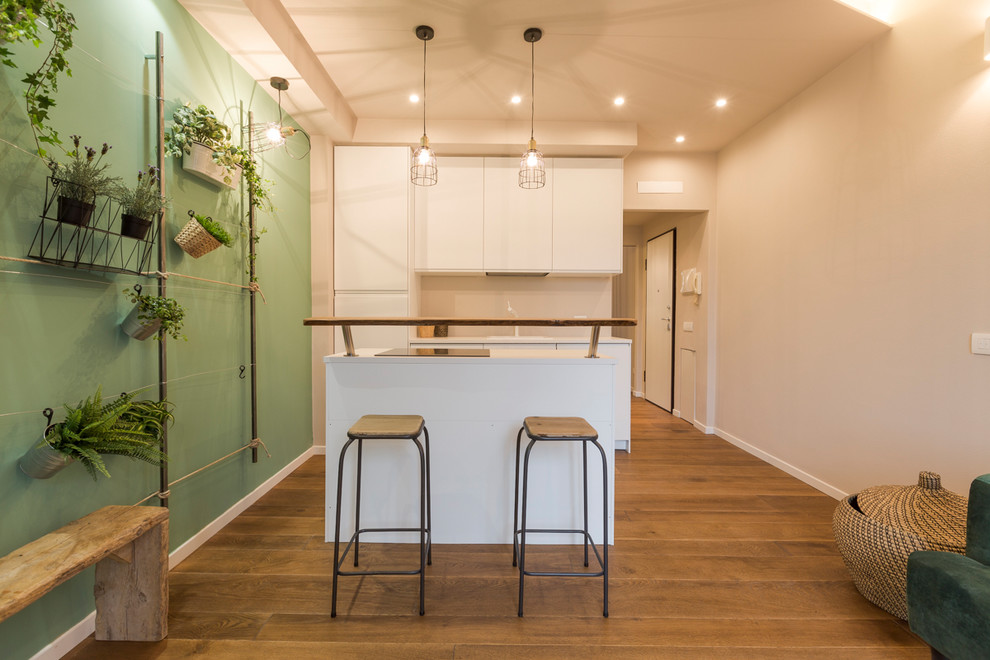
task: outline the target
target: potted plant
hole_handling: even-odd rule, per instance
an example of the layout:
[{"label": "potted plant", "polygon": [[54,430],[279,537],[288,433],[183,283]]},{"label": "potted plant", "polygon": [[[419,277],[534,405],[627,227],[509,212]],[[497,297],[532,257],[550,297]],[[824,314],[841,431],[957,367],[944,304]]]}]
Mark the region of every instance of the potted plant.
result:
[{"label": "potted plant", "polygon": [[173,124],[165,137],[165,152],[167,156],[183,158],[183,169],[194,175],[214,183],[221,183],[231,188],[237,187],[241,173],[240,161],[236,154],[232,154],[232,136],[230,128],[218,119],[213,111],[201,104],[193,108],[189,102],[173,111]]},{"label": "potted plant", "polygon": [[168,460],[161,448],[161,436],[167,422],[173,419],[168,401],[133,401],[134,394],[123,394],[113,401],[103,402],[101,387],[94,394],[75,406],[65,404],[66,415],[64,421],[47,426],[41,442],[19,459],[18,465],[25,474],[37,479],[49,478],[73,461],[80,461],[95,481],[100,474],[110,477],[102,455],[120,455],[153,463]]},{"label": "potted plant", "polygon": [[24,93],[27,112],[39,156],[45,157],[46,153],[40,143],[61,144],[57,131],[47,125],[49,110],[56,105],[53,97],[58,88],[59,74],[72,75],[65,54],[73,46],[72,33],[76,28],[75,18],[61,3],[53,0],[5,0],[0,6],[0,64],[16,69],[11,52],[4,44],[30,41],[37,47],[44,42],[39,31],[39,23],[51,31],[53,39],[48,53],[37,69],[22,79],[28,86]]},{"label": "potted plant", "polygon": [[71,136],[75,148],[66,154],[72,159],[65,163],[60,163],[51,159],[46,160],[52,174],[51,178],[59,193],[57,217],[59,222],[83,226],[88,224],[95,208],[96,195],[110,195],[117,189],[120,179],[107,174],[108,163],[102,163],[102,159],[112,147],[104,142],[100,151],[88,146],[80,147],[81,138],[77,135]]},{"label": "potted plant", "polygon": [[149,164],[147,172],[139,171],[137,177],[138,182],[133,188],[122,186],[118,189],[117,199],[121,206],[121,235],[143,240],[151,226],[153,219],[167,207],[167,201],[159,192],[159,169]]},{"label": "potted plant", "polygon": [[134,290],[124,289],[124,293],[129,297],[134,306],[128,315],[121,323],[122,330],[131,337],[140,340],[144,340],[154,335],[157,340],[161,340],[165,334],[175,339],[188,340],[185,336],[180,334],[184,319],[185,310],[175,299],[148,294],[142,295],[140,285],[135,285]]},{"label": "potted plant", "polygon": [[210,217],[197,214],[191,209],[188,213],[190,219],[174,240],[185,252],[197,259],[221,246],[232,247],[234,239],[221,225]]}]

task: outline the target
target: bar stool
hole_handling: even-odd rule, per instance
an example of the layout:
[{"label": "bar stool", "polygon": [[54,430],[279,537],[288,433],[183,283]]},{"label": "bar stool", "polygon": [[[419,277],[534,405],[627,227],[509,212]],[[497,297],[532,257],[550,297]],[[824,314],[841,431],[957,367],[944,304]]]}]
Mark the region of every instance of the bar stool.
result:
[{"label": "bar stool", "polygon": [[[517,435],[516,445],[513,556],[513,567],[518,564],[520,576],[518,616],[523,617],[524,585],[524,576],[569,577],[603,577],[603,616],[608,618],[608,482],[606,453],[599,443],[597,431],[581,417],[526,417]],[[537,441],[578,441],[582,443],[583,472],[583,529],[531,529],[527,527],[528,480],[530,454]],[[527,533],[583,534],[584,543],[584,566],[589,567],[589,543],[596,557],[600,570],[593,572],[545,572],[529,571],[525,569],[526,541]],[[588,469],[587,446],[591,442],[601,454],[603,481],[603,533],[605,537],[601,555],[588,530]],[[530,439],[526,449],[523,467],[522,506],[522,523],[519,527],[519,464],[521,437],[524,431]]]},{"label": "bar stool", "polygon": [[[429,434],[422,417],[418,415],[364,415],[347,432],[348,439],[340,451],[337,484],[331,617],[336,617],[336,608],[338,576],[393,575],[420,575],[420,615],[424,614],[425,565],[432,565],[431,511],[430,496],[430,461]],[[364,440],[391,440],[408,439],[414,442],[419,452],[420,462],[420,527],[388,528],[360,528],[362,458]],[[418,568],[411,570],[344,571],[340,569],[353,545],[354,553],[354,567],[358,567],[360,534],[370,532],[418,532],[420,536],[420,560]],[[346,451],[357,440],[357,458],[354,532],[344,550],[343,555],[339,555],[343,472]],[[426,439],[422,445],[419,440],[421,434]]]}]

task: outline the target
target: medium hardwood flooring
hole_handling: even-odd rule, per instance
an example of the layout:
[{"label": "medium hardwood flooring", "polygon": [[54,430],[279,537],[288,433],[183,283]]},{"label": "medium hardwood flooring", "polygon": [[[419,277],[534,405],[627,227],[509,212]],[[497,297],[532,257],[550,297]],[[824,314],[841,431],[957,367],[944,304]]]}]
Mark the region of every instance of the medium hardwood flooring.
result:
[{"label": "medium hardwood flooring", "polygon": [[[511,565],[511,546],[436,545],[426,580],[426,617],[417,616],[418,579],[408,577],[342,578],[336,620],[329,618],[332,545],[323,542],[324,457],[312,458],[170,573],[169,638],[159,643],[96,642],[91,636],[65,657],[72,660],[200,657],[272,660],[279,658],[454,658],[458,659],[541,658],[786,660],[791,659],[928,659],[930,650],[905,625],[866,601],[855,589],[835,547],[830,526],[834,500],[714,436],[707,436],[641,399],[633,399],[633,454],[616,454],[615,544],[610,553],[610,618],[601,617],[601,581],[594,579],[528,578],[525,618],[516,617],[518,578]],[[416,563],[414,546],[362,546],[362,563],[373,567],[404,552]],[[545,546],[529,555],[551,561],[581,563],[573,547]]]}]

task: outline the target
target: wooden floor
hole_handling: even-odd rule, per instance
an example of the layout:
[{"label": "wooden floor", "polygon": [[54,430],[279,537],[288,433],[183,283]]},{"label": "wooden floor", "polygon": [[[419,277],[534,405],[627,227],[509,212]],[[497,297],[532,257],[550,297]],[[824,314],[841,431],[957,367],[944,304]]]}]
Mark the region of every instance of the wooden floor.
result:
[{"label": "wooden floor", "polygon": [[[406,577],[341,579],[338,619],[329,618],[331,547],[323,542],[324,458],[310,460],[171,572],[169,638],[157,644],[83,641],[67,658],[82,659],[207,657],[274,660],[284,658],[521,658],[820,659],[928,659],[928,647],[909,632],[906,625],[867,602],[855,589],[836,550],[830,527],[835,501],[727,443],[636,399],[633,408],[633,454],[616,454],[615,546],[611,553],[610,618],[601,617],[601,580],[528,578],[525,618],[516,617],[518,578],[511,566],[511,546],[436,545],[426,581],[426,617],[417,616],[417,579]],[[580,561],[572,548],[550,547],[542,552],[546,560]],[[382,561],[381,548],[362,549],[362,564]]]}]

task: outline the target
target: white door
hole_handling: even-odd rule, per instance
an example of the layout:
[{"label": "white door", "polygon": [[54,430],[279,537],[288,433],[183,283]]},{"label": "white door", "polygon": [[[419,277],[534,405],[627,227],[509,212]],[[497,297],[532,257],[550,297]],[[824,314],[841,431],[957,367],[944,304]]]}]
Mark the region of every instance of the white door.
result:
[{"label": "white door", "polygon": [[647,247],[646,290],[647,294],[646,307],[645,350],[646,368],[645,399],[670,412],[672,408],[673,328],[674,321],[673,298],[674,244],[675,231],[671,230],[649,241]]}]

